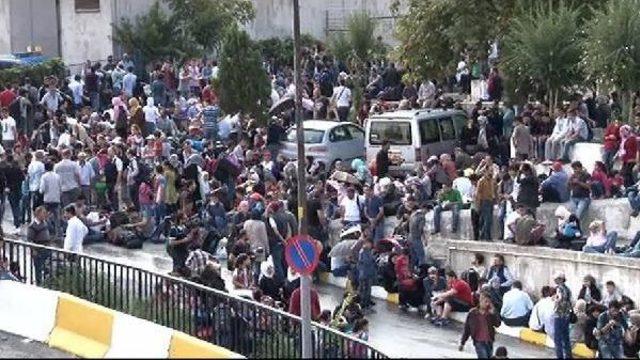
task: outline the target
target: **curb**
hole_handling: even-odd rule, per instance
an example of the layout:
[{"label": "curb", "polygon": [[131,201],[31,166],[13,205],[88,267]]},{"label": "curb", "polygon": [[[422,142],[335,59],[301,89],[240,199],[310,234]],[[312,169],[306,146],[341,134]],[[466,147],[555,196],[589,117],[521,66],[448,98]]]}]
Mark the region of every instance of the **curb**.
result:
[{"label": "curb", "polygon": [[[90,358],[121,357],[154,358],[215,358],[230,359],[245,358],[240,355],[223,348],[178,331],[142,319],[136,318],[67,294],[40,288],[13,281],[5,280],[0,282],[0,319],[10,321],[0,321],[0,330],[42,342],[52,347],[80,357]],[[29,315],[41,307],[47,311],[37,311],[38,318]],[[33,321],[19,321],[26,318]]]},{"label": "curb", "polygon": [[[540,346],[544,346],[550,348],[555,348],[553,339],[544,333],[534,331],[528,328],[520,327],[510,327],[503,324],[495,330],[499,334],[519,339],[525,342]],[[372,297],[379,299],[385,300],[389,303],[399,305],[399,293],[387,293],[381,286],[372,286]],[[330,273],[326,272],[320,274],[320,280],[324,283],[345,289],[347,288],[347,279],[344,277],[335,277]],[[572,348],[572,353],[575,357],[586,358],[596,358],[596,351],[589,349],[584,343],[578,343]],[[456,312],[451,314],[451,319],[457,322],[464,323],[466,319],[467,313]]]}]

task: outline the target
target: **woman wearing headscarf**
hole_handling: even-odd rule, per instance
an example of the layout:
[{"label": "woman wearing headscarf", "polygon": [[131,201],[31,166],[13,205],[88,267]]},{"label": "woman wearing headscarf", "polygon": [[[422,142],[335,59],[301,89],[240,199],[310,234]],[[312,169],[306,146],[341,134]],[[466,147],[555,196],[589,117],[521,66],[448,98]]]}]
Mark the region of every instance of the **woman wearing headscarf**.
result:
[{"label": "woman wearing headscarf", "polygon": [[133,97],[128,100],[130,119],[129,121],[131,125],[137,125],[140,130],[144,129],[144,125],[145,121],[144,114],[137,98]]},{"label": "woman wearing headscarf", "polygon": [[620,145],[616,158],[620,159],[623,164],[621,172],[624,178],[624,185],[627,187],[632,186],[635,182],[633,176],[633,169],[637,161],[638,153],[637,140],[633,133],[632,133],[630,125],[624,125],[620,127],[620,136],[621,140]]},{"label": "woman wearing headscarf", "polygon": [[568,249],[571,248],[571,242],[581,238],[582,234],[578,217],[570,212],[565,206],[559,205],[555,212],[558,223],[556,230],[556,243],[554,247],[559,248],[564,248]]},{"label": "woman wearing headscarf", "polygon": [[578,299],[574,306],[574,313],[576,316],[576,322],[570,325],[570,340],[572,344],[581,343],[585,343],[585,331],[587,323],[589,317],[586,312],[587,308],[587,302],[582,299]]},{"label": "woman wearing headscarf", "polygon": [[365,163],[362,159],[354,159],[351,164],[352,169],[356,172],[355,176],[360,182],[365,184],[372,185],[373,183],[373,179],[372,175],[367,167]]},{"label": "woman wearing headscarf", "polygon": [[123,139],[127,139],[128,126],[127,122],[128,112],[126,106],[121,97],[117,96],[112,98],[113,114],[113,120],[115,124],[115,128],[117,135]]}]

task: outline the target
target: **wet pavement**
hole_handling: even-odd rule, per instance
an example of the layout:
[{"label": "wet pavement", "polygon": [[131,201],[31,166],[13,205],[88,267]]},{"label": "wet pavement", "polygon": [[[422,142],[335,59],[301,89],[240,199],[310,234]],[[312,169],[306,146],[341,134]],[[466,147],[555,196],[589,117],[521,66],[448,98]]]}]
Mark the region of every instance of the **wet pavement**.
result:
[{"label": "wet pavement", "polygon": [[45,344],[27,339],[11,334],[0,331],[0,358],[13,358],[17,359],[22,358],[34,359],[43,358],[74,358],[73,356],[58,350],[50,348]]}]

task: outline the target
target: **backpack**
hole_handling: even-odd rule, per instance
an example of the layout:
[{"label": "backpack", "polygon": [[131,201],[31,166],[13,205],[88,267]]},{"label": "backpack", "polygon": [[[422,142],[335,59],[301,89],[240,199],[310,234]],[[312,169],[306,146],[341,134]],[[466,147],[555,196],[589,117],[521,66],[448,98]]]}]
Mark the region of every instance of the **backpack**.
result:
[{"label": "backpack", "polygon": [[105,182],[108,184],[115,184],[117,181],[117,170],[116,166],[113,161],[110,161],[105,165],[104,170]]},{"label": "backpack", "polygon": [[137,159],[134,160],[137,162],[138,168],[138,173],[133,180],[137,183],[141,183],[150,179],[151,173],[151,168],[144,162]]}]

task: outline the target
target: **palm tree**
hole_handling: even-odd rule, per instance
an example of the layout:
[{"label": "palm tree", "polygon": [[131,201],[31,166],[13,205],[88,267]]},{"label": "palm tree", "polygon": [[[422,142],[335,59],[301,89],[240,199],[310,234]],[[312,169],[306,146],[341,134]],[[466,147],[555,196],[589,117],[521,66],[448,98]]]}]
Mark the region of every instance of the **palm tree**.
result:
[{"label": "palm tree", "polygon": [[586,37],[583,44],[585,55],[583,66],[588,74],[600,83],[616,87],[623,95],[623,104],[631,120],[633,108],[632,103],[632,92],[640,87],[640,35],[640,0],[609,0],[604,8],[595,12],[593,19],[586,28]]},{"label": "palm tree", "polygon": [[552,112],[558,101],[559,94],[563,86],[575,84],[580,78],[580,70],[579,63],[582,56],[579,26],[580,9],[568,6],[561,2],[555,5],[550,2],[546,5],[538,5],[529,11],[523,12],[514,19],[504,41],[503,60],[503,67],[509,79],[524,86],[531,85],[544,88]]}]

